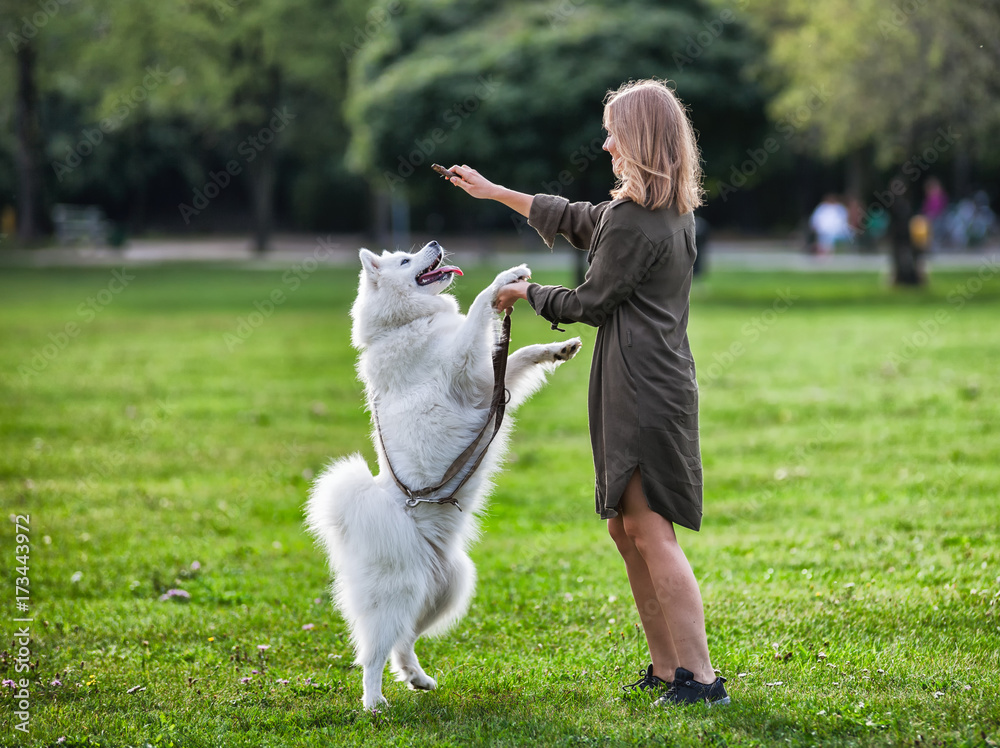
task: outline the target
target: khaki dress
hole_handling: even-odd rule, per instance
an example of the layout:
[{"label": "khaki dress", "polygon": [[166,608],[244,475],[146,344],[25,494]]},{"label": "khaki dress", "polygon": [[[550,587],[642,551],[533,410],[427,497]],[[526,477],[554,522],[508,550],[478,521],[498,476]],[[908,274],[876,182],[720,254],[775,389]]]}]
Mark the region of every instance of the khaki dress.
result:
[{"label": "khaki dress", "polygon": [[700,529],[702,510],[702,476],[698,420],[698,386],[687,334],[690,289],[696,252],[693,214],[680,215],[673,207],[650,211],[626,199],[598,204],[572,203],[561,197],[541,194],[533,197],[528,222],[551,248],[556,234],[563,234],[576,248],[588,250],[589,267],[584,283],[575,289],[529,284],[527,298],[534,311],[554,324],[582,322],[599,328],[591,371],[588,409],[596,476],[596,508],[603,519],[614,517],[628,480],[639,466],[643,488],[650,507],[670,521],[693,530]]}]

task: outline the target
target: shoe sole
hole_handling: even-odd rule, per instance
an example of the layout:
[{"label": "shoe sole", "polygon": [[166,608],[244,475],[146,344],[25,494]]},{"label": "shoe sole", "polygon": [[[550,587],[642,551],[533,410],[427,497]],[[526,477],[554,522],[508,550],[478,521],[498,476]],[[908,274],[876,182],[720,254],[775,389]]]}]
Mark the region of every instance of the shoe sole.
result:
[{"label": "shoe sole", "polygon": [[728,696],[714,701],[696,702],[691,702],[687,704],[681,704],[673,702],[661,702],[659,699],[653,702],[652,706],[660,708],[667,708],[677,706],[692,706],[698,703],[702,703],[708,708],[720,706],[726,706],[731,704],[731,698]]}]

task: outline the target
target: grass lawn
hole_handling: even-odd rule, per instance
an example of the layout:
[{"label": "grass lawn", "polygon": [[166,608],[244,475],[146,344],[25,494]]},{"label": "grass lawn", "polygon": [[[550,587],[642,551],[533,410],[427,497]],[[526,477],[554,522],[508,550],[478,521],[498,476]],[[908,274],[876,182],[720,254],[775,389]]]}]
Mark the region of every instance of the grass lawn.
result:
[{"label": "grass lawn", "polygon": [[[934,275],[930,291],[892,292],[875,275],[711,274],[693,292],[690,334],[699,369],[707,508],[702,532],[680,536],[702,586],[714,665],[728,678],[732,707],[662,711],[621,699],[619,685],[636,679],[647,655],[622,564],[594,510],[585,400],[594,331],[580,326],[563,336],[520,305],[514,317],[514,345],[582,334],[586,349],[520,411],[510,453],[473,554],[480,580],[470,613],[447,637],[418,642],[418,654],[440,689],[417,694],[386,678],[390,708],[375,720],[360,707],[361,683],[341,619],[330,606],[326,561],[303,531],[302,508],[310,480],[329,458],[360,450],[373,463],[346,316],[357,277],[353,269],[292,272],[173,266],[133,268],[116,277],[110,269],[0,270],[0,495],[9,521],[2,531],[3,647],[0,678],[29,680],[27,733],[19,731],[15,690],[2,688],[0,745],[241,746],[996,745],[1000,740],[1000,276],[993,270]],[[480,268],[456,283],[463,308],[494,273]],[[15,610],[15,585],[27,565],[28,612]],[[30,670],[18,673],[21,626],[29,628]],[[540,282],[569,282],[559,273],[538,273]],[[159,599],[174,588],[190,596]],[[17,541],[16,515],[28,538]]]}]

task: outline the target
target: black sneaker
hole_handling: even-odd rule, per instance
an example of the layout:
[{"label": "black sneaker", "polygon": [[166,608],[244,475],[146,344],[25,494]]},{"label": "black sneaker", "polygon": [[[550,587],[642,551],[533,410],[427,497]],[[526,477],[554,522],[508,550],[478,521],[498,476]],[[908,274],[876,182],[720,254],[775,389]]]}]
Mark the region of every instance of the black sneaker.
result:
[{"label": "black sneaker", "polygon": [[626,696],[630,696],[640,692],[648,692],[651,696],[661,689],[670,685],[669,683],[658,677],[653,674],[653,665],[651,664],[643,671],[639,671],[642,676],[639,680],[634,683],[622,686],[622,690],[625,692]]},{"label": "black sneaker", "polygon": [[677,668],[674,680],[667,692],[657,699],[654,705],[662,707],[703,703],[709,706],[718,706],[730,704],[730,699],[724,687],[725,678],[717,677],[712,684],[704,684],[694,680],[693,672],[683,668]]}]

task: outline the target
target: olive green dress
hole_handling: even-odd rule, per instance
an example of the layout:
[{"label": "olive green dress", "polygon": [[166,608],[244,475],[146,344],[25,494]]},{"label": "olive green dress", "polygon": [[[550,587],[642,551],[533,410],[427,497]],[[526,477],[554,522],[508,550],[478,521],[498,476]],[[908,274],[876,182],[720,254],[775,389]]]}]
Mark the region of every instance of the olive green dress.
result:
[{"label": "olive green dress", "polygon": [[596,508],[602,518],[613,518],[627,483],[636,467],[640,467],[643,489],[651,508],[672,522],[694,530],[700,529],[702,510],[702,475],[698,422],[698,387],[687,335],[690,290],[696,253],[693,213],[680,215],[674,207],[651,211],[625,199],[598,204],[572,203],[556,195],[535,195],[528,222],[551,248],[556,234],[563,234],[576,248],[588,250],[589,267],[584,283],[575,289],[529,284],[527,297],[532,308],[554,325],[579,322],[599,327],[592,363],[588,408],[596,477]]}]

